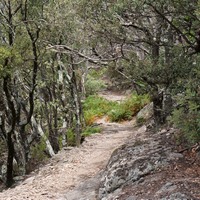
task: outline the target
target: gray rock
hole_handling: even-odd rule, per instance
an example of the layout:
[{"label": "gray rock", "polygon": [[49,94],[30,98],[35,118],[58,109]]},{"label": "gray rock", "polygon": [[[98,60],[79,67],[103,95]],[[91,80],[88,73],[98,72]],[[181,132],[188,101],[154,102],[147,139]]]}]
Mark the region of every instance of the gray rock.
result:
[{"label": "gray rock", "polygon": [[159,140],[152,140],[147,141],[140,142],[140,143],[136,142],[132,144],[123,145],[122,147],[114,151],[103,175],[99,189],[99,193],[98,197],[102,200],[103,198],[107,199],[106,197],[112,193],[117,189],[128,183],[132,183],[137,181],[151,173],[153,170],[166,165],[168,162],[166,154],[162,152],[168,151],[159,145]]},{"label": "gray rock", "polygon": [[139,111],[136,117],[137,122],[138,121],[142,120],[146,121],[152,117],[153,115],[153,102],[149,103],[151,104],[148,104],[143,108]]},{"label": "gray rock", "polygon": [[179,153],[178,153],[173,152],[169,154],[169,158],[167,159],[174,161],[172,160],[177,160],[183,158],[184,157],[183,154]]},{"label": "gray rock", "polygon": [[166,194],[167,193],[171,193],[178,188],[177,187],[177,186],[170,182],[167,183],[163,186],[161,188],[157,193],[156,191],[156,196],[159,195]]},{"label": "gray rock", "polygon": [[174,193],[168,196],[161,199],[162,200],[193,200],[193,198],[189,197],[186,195],[182,193],[178,192],[176,193]]},{"label": "gray rock", "polygon": [[126,199],[127,200],[136,200],[138,199],[134,196],[131,196]]}]

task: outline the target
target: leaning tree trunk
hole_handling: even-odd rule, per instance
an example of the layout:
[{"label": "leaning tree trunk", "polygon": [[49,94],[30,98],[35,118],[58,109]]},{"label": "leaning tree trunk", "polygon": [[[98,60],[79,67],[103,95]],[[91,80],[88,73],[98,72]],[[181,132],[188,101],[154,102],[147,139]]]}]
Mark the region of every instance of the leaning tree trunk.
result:
[{"label": "leaning tree trunk", "polygon": [[55,153],[50,143],[50,142],[47,137],[43,131],[41,126],[39,125],[41,124],[38,124],[33,116],[32,115],[31,122],[31,123],[33,127],[33,131],[37,132],[44,140],[46,144],[46,148],[50,157],[52,157],[56,154]]}]

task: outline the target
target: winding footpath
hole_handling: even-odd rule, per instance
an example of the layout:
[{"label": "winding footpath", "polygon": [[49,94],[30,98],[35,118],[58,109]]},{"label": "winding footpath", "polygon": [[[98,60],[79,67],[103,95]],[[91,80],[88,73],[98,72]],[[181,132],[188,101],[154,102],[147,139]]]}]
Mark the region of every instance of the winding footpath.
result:
[{"label": "winding footpath", "polygon": [[[127,141],[130,136],[134,134],[134,122],[124,123],[126,124],[113,123],[109,123],[104,119],[102,119],[96,123],[100,123],[103,129],[102,133],[99,133],[85,139],[86,140],[80,148],[65,148],[50,160],[48,164],[36,170],[17,186],[13,188],[3,191],[0,195],[0,200],[23,200],[25,199],[34,200],[96,200],[96,195],[95,191],[100,181],[99,176],[101,172],[105,167],[113,151]],[[111,99],[117,100],[121,100],[122,96],[116,96]]]}]

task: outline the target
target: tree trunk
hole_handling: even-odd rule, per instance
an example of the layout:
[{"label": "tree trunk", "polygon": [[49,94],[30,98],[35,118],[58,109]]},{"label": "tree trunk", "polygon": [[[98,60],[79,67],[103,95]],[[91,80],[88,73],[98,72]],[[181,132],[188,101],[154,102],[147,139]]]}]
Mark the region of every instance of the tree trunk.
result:
[{"label": "tree trunk", "polygon": [[47,150],[50,156],[52,157],[56,154],[55,153],[48,139],[43,131],[41,126],[39,125],[41,124],[38,124],[33,116],[32,115],[31,121],[34,131],[36,131],[44,140],[45,141]]},{"label": "tree trunk", "polygon": [[13,167],[14,151],[14,145],[12,139],[13,132],[9,132],[7,135],[7,146],[8,150],[7,165],[6,183],[6,186],[9,187],[13,184],[14,180],[13,182]]},{"label": "tree trunk", "polygon": [[158,127],[163,124],[165,120],[164,121],[163,105],[163,92],[153,91],[152,99],[153,103],[153,110],[155,123],[157,127]]},{"label": "tree trunk", "polygon": [[173,109],[173,102],[172,97],[170,93],[170,92],[165,91],[163,95],[163,112],[165,122],[166,120],[166,119],[171,113]]},{"label": "tree trunk", "polygon": [[19,132],[15,131],[14,133],[15,135],[15,139],[16,137],[15,142],[16,142],[14,146],[15,150],[15,155],[19,169],[19,174],[21,175],[25,175],[26,173],[26,165],[27,161],[26,156],[25,144],[24,146],[22,136]]},{"label": "tree trunk", "polygon": [[72,63],[72,74],[71,81],[72,91],[71,91],[72,93],[72,97],[74,102],[75,110],[76,126],[75,130],[76,146],[79,147],[81,143],[81,138],[82,126],[82,122],[81,117],[82,119],[82,112],[81,114],[82,109],[80,101],[80,97],[77,85],[77,81],[75,71],[74,65]]},{"label": "tree trunk", "polygon": [[67,145],[67,139],[66,135],[67,127],[67,122],[66,117],[63,117],[63,121],[62,130],[62,145],[63,147]]}]

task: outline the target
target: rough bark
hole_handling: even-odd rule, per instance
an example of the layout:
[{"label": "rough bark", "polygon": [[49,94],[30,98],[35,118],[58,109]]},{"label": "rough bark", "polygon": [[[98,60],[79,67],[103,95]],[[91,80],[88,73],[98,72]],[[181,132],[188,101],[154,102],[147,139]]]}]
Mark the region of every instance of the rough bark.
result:
[{"label": "rough bark", "polygon": [[159,126],[163,124],[165,120],[164,121],[163,105],[163,92],[154,91],[152,96],[153,106],[154,118],[156,126]]},{"label": "rough bark", "polygon": [[[14,146],[12,137],[13,137],[15,127],[16,123],[16,113],[13,101],[12,100],[11,93],[10,95],[9,88],[10,78],[11,77],[7,76],[4,78],[3,89],[6,97],[7,105],[8,103],[8,108],[10,112],[8,118],[11,124],[9,128],[10,129],[7,133],[3,133],[5,134],[7,138],[6,139],[8,151],[7,164],[6,181],[6,186],[9,187],[12,185],[13,181],[13,166],[14,150]],[[6,131],[5,127],[4,130],[5,131]],[[4,65],[7,66],[7,64]]]},{"label": "rough bark", "polygon": [[75,72],[75,68],[73,64],[71,65],[72,67],[72,72],[71,83],[71,87],[72,91],[71,92],[74,103],[75,109],[75,113],[76,125],[75,132],[76,146],[78,146],[79,147],[81,143],[81,139],[82,125],[82,121],[81,119],[82,115],[81,110],[82,110],[81,106],[79,93],[77,85],[76,75]]},{"label": "rough bark", "polygon": [[7,144],[8,150],[7,165],[6,180],[6,186],[9,187],[13,184],[14,180],[13,179],[13,167],[14,151],[14,146],[12,138],[13,132],[12,130],[11,132],[7,133]]},{"label": "rough bark", "polygon": [[50,157],[52,157],[56,154],[55,153],[52,147],[50,142],[47,137],[43,131],[41,125],[35,121],[37,120],[32,116],[31,121],[33,128],[34,132],[35,132],[43,138],[46,144],[47,151]]}]

